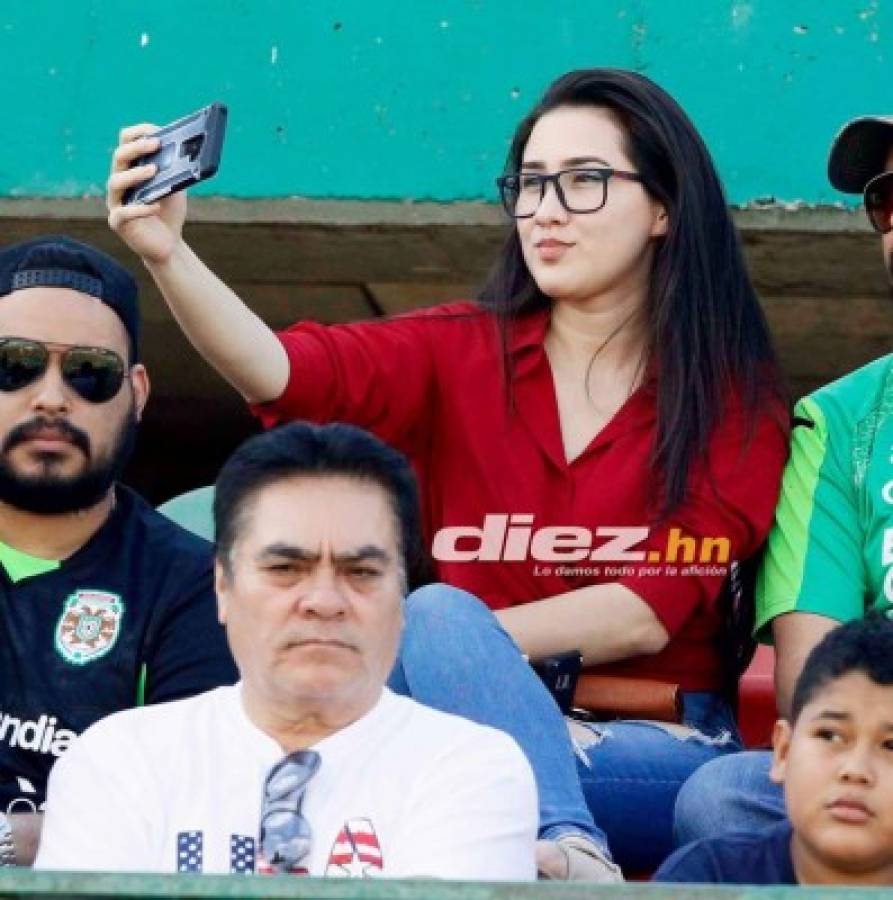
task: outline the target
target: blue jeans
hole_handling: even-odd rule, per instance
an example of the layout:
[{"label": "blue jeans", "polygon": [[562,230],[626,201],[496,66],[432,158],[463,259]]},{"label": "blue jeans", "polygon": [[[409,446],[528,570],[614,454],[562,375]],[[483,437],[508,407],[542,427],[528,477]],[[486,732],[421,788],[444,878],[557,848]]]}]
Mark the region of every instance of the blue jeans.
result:
[{"label": "blue jeans", "polygon": [[741,748],[729,706],[712,694],[687,694],[684,701],[686,729],[679,736],[654,723],[620,722],[601,724],[572,723],[574,742],[569,739],[568,728],[555,703],[486,605],[463,591],[443,585],[431,585],[412,594],[406,601],[406,624],[399,656],[388,686],[425,704],[501,729],[513,736],[526,754],[536,776],[540,800],[540,837],[554,838],[563,833],[584,832],[605,847],[606,839],[615,860],[627,869],[643,870],[655,867],[671,851],[673,807],[679,787],[697,766],[720,754]]},{"label": "blue jeans", "polygon": [[516,644],[482,602],[461,590],[444,585],[429,585],[414,592],[405,601],[405,626],[397,662],[389,680],[389,688],[429,706],[503,730],[513,737],[525,753],[537,780],[540,808],[540,837],[553,839],[564,833],[585,833],[603,848],[608,847],[604,833],[596,827],[582,794],[574,763],[574,753],[565,722],[555,702],[521,654]]},{"label": "blue jeans", "polygon": [[683,725],[645,721],[620,721],[600,723],[574,723],[572,729],[579,752],[578,769],[585,796],[596,820],[607,834],[614,858],[626,872],[645,872],[655,869],[673,849],[673,813],[678,791],[695,770],[712,760],[741,749],[734,717],[729,706],[719,695],[711,693],[685,693],[683,697]]},{"label": "blue jeans", "polygon": [[678,846],[706,837],[712,837],[723,832],[742,830],[759,830],[783,820],[786,816],[782,787],[770,780],[769,773],[772,757],[769,751],[749,751],[728,756],[709,763],[695,773],[685,784],[679,794],[676,805],[674,835]]}]

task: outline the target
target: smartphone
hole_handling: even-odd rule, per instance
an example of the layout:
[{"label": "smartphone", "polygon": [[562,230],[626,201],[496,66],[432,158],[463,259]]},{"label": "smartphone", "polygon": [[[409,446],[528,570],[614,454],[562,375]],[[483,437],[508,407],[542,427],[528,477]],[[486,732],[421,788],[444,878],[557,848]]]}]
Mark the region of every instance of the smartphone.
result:
[{"label": "smartphone", "polygon": [[561,711],[566,715],[570,713],[573,706],[573,700],[578,678],[582,665],[582,654],[575,650],[539,659],[530,664],[554,698]]},{"label": "smartphone", "polygon": [[150,180],[125,192],[123,199],[124,204],[137,203],[150,204],[170,194],[212,177],[217,172],[220,161],[227,117],[226,105],[216,102],[164,127],[152,135],[160,139],[161,143],[159,149],[134,161],[132,167],[152,163],[158,165],[158,170]]}]

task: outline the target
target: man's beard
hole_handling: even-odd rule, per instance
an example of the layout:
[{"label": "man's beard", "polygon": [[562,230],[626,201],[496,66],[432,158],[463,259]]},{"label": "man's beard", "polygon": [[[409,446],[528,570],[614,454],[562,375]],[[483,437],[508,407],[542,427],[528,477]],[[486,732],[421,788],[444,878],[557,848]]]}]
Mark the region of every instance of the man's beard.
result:
[{"label": "man's beard", "polygon": [[[0,450],[0,500],[13,508],[37,514],[49,515],[69,513],[87,509],[101,501],[119,478],[134,449],[137,431],[135,408],[132,404],[118,430],[109,452],[101,459],[92,461],[89,435],[64,420],[52,420],[39,416],[14,428],[6,437]],[[27,439],[34,433],[47,428],[60,432],[85,454],[86,468],[76,476],[60,476],[52,473],[52,463],[48,460],[44,465],[44,470],[37,475],[21,475],[9,464],[8,455],[13,448]]]}]

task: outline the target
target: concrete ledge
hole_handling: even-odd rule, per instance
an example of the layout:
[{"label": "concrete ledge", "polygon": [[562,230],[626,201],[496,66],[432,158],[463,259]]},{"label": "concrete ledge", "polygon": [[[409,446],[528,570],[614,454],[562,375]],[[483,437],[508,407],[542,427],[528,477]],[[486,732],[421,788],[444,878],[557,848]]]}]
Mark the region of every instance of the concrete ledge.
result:
[{"label": "concrete ledge", "polygon": [[[197,251],[228,283],[329,284],[373,283],[480,284],[507,233],[507,221],[496,205],[480,203],[443,204],[319,201],[299,199],[245,201],[222,198],[192,200],[185,234]],[[757,290],[762,294],[783,293],[818,296],[886,296],[888,290],[878,259],[877,246],[864,215],[841,207],[771,206],[735,209]],[[0,198],[0,242],[8,242],[52,231],[64,231],[99,245],[126,263],[134,259],[107,226],[102,199]]]},{"label": "concrete ledge", "polygon": [[658,898],[677,900],[807,900],[811,898],[851,900],[874,900],[883,895],[875,889],[812,889],[800,887],[670,886],[636,883],[606,886],[577,883],[540,882],[523,884],[466,882],[329,879],[314,879],[292,876],[154,875],[130,875],[48,872],[33,872],[29,870],[3,870],[0,874],[0,898],[139,898],[155,900],[181,898],[298,898],[318,900],[516,900],[587,900],[654,900]]},{"label": "concrete ledge", "polygon": [[[272,224],[276,223],[351,226],[386,225],[415,226],[442,225],[482,225],[502,227],[506,221],[497,203],[475,202],[438,203],[428,202],[333,201],[301,198],[257,198],[248,200],[224,197],[190,198],[190,221],[197,222]],[[743,230],[833,232],[871,232],[862,211],[839,206],[810,206],[803,204],[753,204],[732,209],[736,224]],[[0,198],[0,219],[106,219],[104,199],[96,197],[74,198],[30,197],[13,198]]]}]

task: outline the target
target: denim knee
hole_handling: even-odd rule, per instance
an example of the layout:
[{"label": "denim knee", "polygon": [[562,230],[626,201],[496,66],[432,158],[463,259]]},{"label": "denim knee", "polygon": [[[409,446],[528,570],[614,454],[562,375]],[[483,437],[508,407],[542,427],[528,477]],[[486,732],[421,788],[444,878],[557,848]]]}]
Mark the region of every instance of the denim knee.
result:
[{"label": "denim knee", "polygon": [[726,780],[725,775],[727,762],[734,759],[734,755],[727,757],[720,757],[706,763],[697,769],[683,784],[677,796],[674,813],[674,844],[679,846],[716,834],[716,818],[721,815],[722,797]]},{"label": "denim knee", "polygon": [[446,625],[461,629],[475,623],[479,625],[496,623],[492,613],[484,603],[473,595],[460,589],[441,583],[425,585],[408,595],[404,602],[404,612],[406,632],[435,622],[440,630]]},{"label": "denim knee", "polygon": [[759,776],[764,754],[744,752],[730,754],[708,762],[693,773],[681,788],[676,801],[674,819],[674,842],[678,846],[732,830],[748,830],[760,824],[758,820],[762,789]]}]

